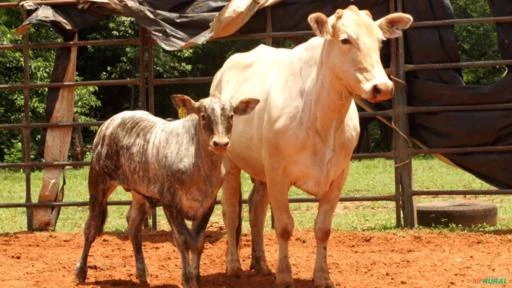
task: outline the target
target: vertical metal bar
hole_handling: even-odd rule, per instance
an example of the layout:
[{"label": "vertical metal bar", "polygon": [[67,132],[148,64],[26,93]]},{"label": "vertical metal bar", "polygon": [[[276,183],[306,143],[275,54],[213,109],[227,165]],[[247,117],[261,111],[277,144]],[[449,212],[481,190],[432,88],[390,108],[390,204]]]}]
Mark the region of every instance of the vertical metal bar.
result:
[{"label": "vertical metal bar", "polygon": [[[147,83],[149,106],[149,112],[155,115],[155,103],[154,86],[153,82],[154,78],[154,68],[153,70],[154,58],[152,40],[150,37],[145,37],[144,40],[148,42],[144,43],[147,45],[147,77],[146,79]],[[157,224],[158,223],[157,218],[157,207],[154,208],[152,214],[152,230],[155,231],[158,229]]]},{"label": "vertical metal bar", "polygon": [[[24,126],[22,134],[23,140],[23,163],[30,163],[31,142],[30,135],[31,128],[27,126],[30,123],[30,89],[28,85],[30,84],[30,73],[29,69],[30,65],[29,42],[29,36],[27,32],[23,36],[23,47],[22,51],[23,55],[23,93],[24,101],[23,122],[26,126]],[[31,190],[31,173],[32,167],[26,167],[23,169],[25,177],[25,203],[32,203]],[[32,208],[26,208],[27,224],[27,231],[33,231],[33,217]],[[22,11],[24,21],[27,17],[26,11]]]},{"label": "vertical metal bar", "polygon": [[153,55],[154,57],[153,51],[153,47],[151,38],[147,37],[144,39],[148,42],[146,42],[147,48],[147,75],[146,79],[147,87],[149,111],[153,114],[155,114],[155,100],[153,80],[154,80],[154,71],[153,67],[154,63]]},{"label": "vertical metal bar", "polygon": [[[265,11],[266,11],[266,33],[269,35],[272,33],[272,20],[271,7],[267,7]],[[272,46],[273,40],[272,36],[268,36],[268,37],[265,38],[265,44],[269,46]]]},{"label": "vertical metal bar", "polygon": [[[397,41],[393,39],[390,43],[391,62],[390,64],[392,73],[395,77],[399,77],[398,70],[397,65],[398,67],[398,48]],[[396,176],[397,174],[395,170],[395,201],[396,227],[402,227],[401,199],[401,195],[396,187],[398,187],[396,184],[398,179]],[[389,12],[391,13],[396,12],[395,0],[389,0]],[[394,81],[395,86],[402,84]],[[395,151],[395,146],[393,142],[393,151]]]},{"label": "vertical metal bar", "polygon": [[[406,87],[401,83],[397,83],[395,89],[396,93],[393,103],[393,120],[395,125],[401,132],[394,131],[393,135],[395,158],[395,185],[396,193],[399,193],[401,198],[401,204],[404,220],[404,226],[411,228],[415,227],[414,206],[412,192],[412,167],[411,158],[409,152],[409,142],[405,137],[409,137],[409,131],[408,114],[406,113],[407,101]],[[398,79],[405,80],[405,76],[404,65],[405,61],[404,48],[404,40],[402,37],[397,39],[398,51],[396,66],[396,74]],[[397,11],[403,11],[403,0],[397,0]]]},{"label": "vertical metal bar", "polygon": [[141,109],[148,110],[147,96],[146,85],[146,63],[145,59],[146,53],[146,31],[143,27],[139,26],[139,77],[140,81],[139,84],[139,105]]}]

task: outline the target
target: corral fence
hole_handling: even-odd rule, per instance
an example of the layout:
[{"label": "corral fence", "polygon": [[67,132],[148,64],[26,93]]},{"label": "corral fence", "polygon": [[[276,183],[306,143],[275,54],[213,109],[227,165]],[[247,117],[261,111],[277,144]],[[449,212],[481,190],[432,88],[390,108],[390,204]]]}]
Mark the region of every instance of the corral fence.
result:
[{"label": "corral fence", "polygon": [[[22,44],[0,44],[0,51],[13,50],[21,51],[23,58],[23,83],[0,83],[0,91],[4,90],[11,91],[15,90],[23,92],[24,109],[22,123],[0,123],[0,130],[21,130],[23,137],[23,161],[19,163],[0,163],[2,169],[10,168],[23,169],[25,177],[25,201],[21,203],[0,203],[0,208],[26,208],[27,229],[32,231],[32,207],[86,206],[89,202],[54,202],[36,203],[32,200],[31,177],[33,169],[48,167],[86,166],[91,163],[87,161],[65,161],[59,162],[45,161],[37,162],[31,161],[31,130],[36,129],[44,129],[58,127],[92,127],[101,125],[102,121],[82,122],[34,123],[30,118],[30,96],[32,89],[89,86],[125,86],[138,87],[139,107],[153,113],[155,112],[155,88],[159,86],[189,84],[210,83],[213,75],[209,77],[196,77],[164,79],[155,77],[153,69],[153,49],[156,44],[141,27],[137,38],[79,41],[76,37],[72,41],[56,43],[31,43],[27,35],[23,36]],[[476,110],[474,105],[414,107],[408,106],[406,94],[407,84],[399,79],[406,79],[405,74],[412,71],[462,68],[491,67],[499,65],[512,65],[512,60],[479,61],[429,64],[408,64],[405,59],[403,39],[392,40],[390,46],[391,60],[388,70],[395,83],[395,96],[391,109],[387,110],[373,111],[363,103],[357,103],[367,111],[359,113],[361,118],[379,118],[393,128],[392,150],[387,152],[373,153],[355,153],[354,159],[382,157],[393,159],[395,164],[395,193],[390,195],[358,197],[341,197],[339,201],[385,201],[394,202],[396,213],[396,226],[414,227],[414,207],[413,200],[414,196],[437,195],[489,195],[512,194],[512,189],[482,190],[413,190],[412,185],[412,158],[419,154],[448,154],[486,152],[512,152],[512,146],[465,147],[433,149],[412,144],[410,139],[408,115],[415,113],[422,113]],[[118,45],[131,45],[139,48],[138,78],[115,80],[103,80],[49,83],[34,83],[30,77],[30,51],[37,49],[55,49],[67,47],[115,46]],[[259,39],[272,46],[273,40],[283,38],[297,38],[302,39],[313,35],[311,31],[273,32],[271,26],[272,7],[265,8],[267,17],[267,31],[263,33],[237,35],[222,39],[245,40]],[[412,29],[470,24],[495,23],[512,22],[512,16],[463,19],[456,19],[414,22]],[[390,12],[403,11],[403,0],[390,0]],[[483,105],[478,108],[482,110],[511,109],[512,105],[500,104],[498,105]],[[0,9],[19,9],[17,2],[2,2]],[[47,5],[63,5],[78,2],[65,0],[63,1],[39,1]],[[313,198],[294,198],[289,201],[297,203],[316,202]],[[131,201],[110,201],[108,205],[129,205]],[[156,229],[156,213],[152,219]]]}]

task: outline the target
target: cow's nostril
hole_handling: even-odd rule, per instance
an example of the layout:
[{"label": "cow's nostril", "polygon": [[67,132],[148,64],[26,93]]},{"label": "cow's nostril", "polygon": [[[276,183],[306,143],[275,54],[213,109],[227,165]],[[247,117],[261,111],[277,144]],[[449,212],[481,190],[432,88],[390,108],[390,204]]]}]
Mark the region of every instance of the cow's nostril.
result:
[{"label": "cow's nostril", "polygon": [[213,146],[216,147],[220,148],[227,147],[229,145],[229,141],[218,140],[214,140],[213,142]]},{"label": "cow's nostril", "polygon": [[375,84],[372,89],[372,93],[374,97],[377,97],[381,95],[383,91],[381,87],[377,84]]}]

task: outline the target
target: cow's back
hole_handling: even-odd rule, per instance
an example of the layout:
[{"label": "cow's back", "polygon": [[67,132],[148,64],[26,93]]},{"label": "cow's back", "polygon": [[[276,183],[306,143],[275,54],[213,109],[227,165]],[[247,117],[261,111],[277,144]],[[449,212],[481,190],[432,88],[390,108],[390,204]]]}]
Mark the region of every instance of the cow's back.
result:
[{"label": "cow's back", "polygon": [[156,187],[150,187],[147,183],[165,183],[161,181],[153,181],[153,179],[166,178],[173,175],[177,181],[181,180],[175,175],[184,175],[193,171],[195,158],[195,140],[194,127],[197,117],[170,122],[154,116],[144,111],[125,111],[110,118],[100,127],[93,144],[93,165],[124,187],[156,198]]},{"label": "cow's back", "polygon": [[[211,95],[219,95],[234,102],[243,97],[251,97],[261,99],[260,104],[253,113],[236,120],[232,132],[232,143],[227,155],[238,166],[257,179],[266,180],[265,166],[270,171],[278,163],[285,169],[290,181],[307,191],[315,194],[313,187],[326,186],[342,172],[357,141],[358,129],[357,112],[352,102],[347,116],[336,120],[344,123],[333,124],[334,130],[330,128],[320,133],[337,134],[329,136],[320,136],[314,123],[315,113],[324,113],[313,106],[330,88],[319,89],[318,83],[326,81],[320,57],[323,43],[321,38],[316,37],[292,49],[278,49],[262,45],[248,52],[233,55],[215,75],[211,90]],[[305,169],[305,165],[310,169]]]}]

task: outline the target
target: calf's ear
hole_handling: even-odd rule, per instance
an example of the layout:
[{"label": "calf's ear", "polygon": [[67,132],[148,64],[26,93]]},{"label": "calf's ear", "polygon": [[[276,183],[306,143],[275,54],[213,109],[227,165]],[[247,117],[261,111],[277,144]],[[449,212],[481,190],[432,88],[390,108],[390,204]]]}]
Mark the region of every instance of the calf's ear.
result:
[{"label": "calf's ear", "polygon": [[376,21],[376,23],[383,33],[383,34],[386,39],[395,38],[402,36],[402,31],[408,28],[412,24],[413,20],[412,16],[402,13],[393,13],[382,18]]},{"label": "calf's ear", "polygon": [[185,109],[187,115],[193,113],[197,114],[197,103],[189,97],[185,95],[181,94],[176,94],[171,96],[171,100],[178,111],[181,115],[181,109]]},{"label": "calf's ear", "polygon": [[260,100],[255,98],[246,98],[241,100],[240,100],[238,104],[235,106],[233,110],[234,114],[239,115],[245,115],[251,113],[256,107],[259,104]]}]

